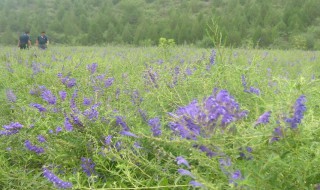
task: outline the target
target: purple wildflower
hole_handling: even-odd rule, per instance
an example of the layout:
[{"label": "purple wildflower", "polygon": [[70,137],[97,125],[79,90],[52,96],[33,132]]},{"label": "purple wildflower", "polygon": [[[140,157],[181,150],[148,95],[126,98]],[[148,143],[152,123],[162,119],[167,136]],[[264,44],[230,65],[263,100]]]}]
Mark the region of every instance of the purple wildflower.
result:
[{"label": "purple wildflower", "polygon": [[260,90],[251,86],[250,86],[249,90],[246,92],[252,93],[258,95],[259,95],[261,94]]},{"label": "purple wildflower", "polygon": [[211,54],[209,58],[210,64],[213,65],[215,64],[216,52],[215,50],[212,50]]},{"label": "purple wildflower", "polygon": [[192,72],[190,68],[187,68],[185,72],[187,76],[188,75],[192,75]]},{"label": "purple wildflower", "polygon": [[123,119],[122,116],[116,116],[116,123],[121,126],[124,131],[129,131],[129,128],[126,123]]},{"label": "purple wildflower", "polygon": [[110,145],[111,143],[112,136],[111,135],[107,135],[109,136],[105,137],[104,143],[107,145]]},{"label": "purple wildflower", "polygon": [[23,127],[20,123],[16,122],[12,122],[8,125],[4,125],[3,128],[6,130],[1,130],[0,132],[0,136],[4,135],[5,136],[13,135],[14,134],[18,133],[21,128]]},{"label": "purple wildflower", "polygon": [[78,91],[76,90],[74,90],[72,97],[70,101],[70,107],[73,111],[74,110],[76,109],[76,105],[75,98],[76,98],[78,94],[77,95]]},{"label": "purple wildflower", "polygon": [[46,112],[47,111],[46,108],[45,109],[42,105],[35,103],[31,103],[30,106],[37,108],[39,112]]},{"label": "purple wildflower", "polygon": [[34,152],[38,154],[40,154],[44,152],[44,149],[42,147],[38,147],[34,145],[28,140],[26,140],[25,143],[25,147],[29,150]]},{"label": "purple wildflower", "polygon": [[83,127],[83,124],[77,115],[71,114],[69,115],[71,116],[73,120],[73,124],[74,124],[80,127]]},{"label": "purple wildflower", "polygon": [[152,127],[151,131],[153,132],[153,136],[160,136],[162,132],[161,131],[160,126],[161,128],[160,123],[160,119],[157,117],[150,119],[148,123],[150,127],[151,126]]},{"label": "purple wildflower", "polygon": [[178,173],[183,176],[188,176],[194,179],[195,179],[194,175],[189,171],[184,169],[178,169]]},{"label": "purple wildflower", "polygon": [[139,149],[143,148],[140,144],[139,142],[134,142],[134,147]]},{"label": "purple wildflower", "polygon": [[71,123],[69,118],[67,117],[65,117],[64,125],[66,130],[68,131],[72,131],[73,129],[73,127]]},{"label": "purple wildflower", "polygon": [[57,126],[56,131],[57,134],[62,131],[62,128],[60,127],[58,127]]},{"label": "purple wildflower", "polygon": [[91,65],[87,65],[87,69],[92,73],[90,74],[94,74],[96,71],[98,64],[96,63],[92,63]]},{"label": "purple wildflower", "polygon": [[255,126],[259,125],[260,124],[264,124],[269,123],[269,119],[271,115],[271,111],[266,111],[268,112],[263,113],[258,119],[255,124]]},{"label": "purple wildflower", "polygon": [[298,124],[300,123],[304,116],[304,112],[306,111],[306,105],[305,107],[306,97],[303,95],[297,99],[295,104],[294,107],[294,114],[292,118],[288,118],[287,117],[286,122],[290,124],[291,129],[296,129]]},{"label": "purple wildflower", "polygon": [[46,140],[44,136],[40,135],[37,136],[38,141],[42,143],[46,142]]},{"label": "purple wildflower", "polygon": [[240,170],[236,170],[236,171],[232,173],[231,177],[233,180],[237,180],[242,178],[242,176]]},{"label": "purple wildflower", "polygon": [[19,130],[24,126],[22,125],[18,122],[12,122],[8,125],[4,125],[3,128],[6,130],[10,130],[8,131],[13,130]]},{"label": "purple wildflower", "polygon": [[105,82],[105,86],[106,88],[110,87],[113,83],[114,82],[114,78],[112,77],[108,78]]},{"label": "purple wildflower", "polygon": [[244,88],[244,91],[247,92],[247,84],[246,80],[245,75],[240,76],[242,77],[242,84]]},{"label": "purple wildflower", "polygon": [[8,101],[12,103],[15,103],[16,101],[16,96],[12,90],[13,89],[10,89],[6,90],[6,96]]},{"label": "purple wildflower", "polygon": [[64,101],[66,99],[67,93],[64,91],[59,91],[59,94],[62,101]]},{"label": "purple wildflower", "polygon": [[217,155],[218,154],[214,152],[205,146],[204,145],[200,145],[199,148],[202,152],[205,152],[208,157],[212,157]]},{"label": "purple wildflower", "polygon": [[60,179],[53,173],[45,167],[43,169],[43,176],[49,180],[51,182],[58,188],[64,189],[71,188],[72,188],[72,184],[70,182],[66,182]]},{"label": "purple wildflower", "polygon": [[145,122],[149,122],[147,120],[147,116],[146,112],[139,108],[138,110],[141,116]]},{"label": "purple wildflower", "polygon": [[90,176],[95,173],[95,168],[94,170],[95,164],[90,158],[86,158],[82,157],[81,160],[81,164],[82,162],[81,166],[85,174],[86,172],[87,176]]},{"label": "purple wildflower", "polygon": [[88,106],[90,105],[92,100],[88,98],[84,98],[83,101],[83,105]]},{"label": "purple wildflower", "polygon": [[97,119],[99,115],[99,111],[98,113],[97,107],[101,104],[94,104],[92,107],[84,111],[83,114],[84,115],[90,120],[94,120],[93,121]]},{"label": "purple wildflower", "polygon": [[183,156],[180,156],[176,157],[177,164],[180,165],[182,164],[188,167],[189,169],[190,167],[190,166],[187,160],[182,157]]},{"label": "purple wildflower", "polygon": [[71,88],[76,85],[76,79],[72,78],[68,80],[67,79],[66,86],[69,88]]},{"label": "purple wildflower", "polygon": [[121,135],[128,136],[136,138],[138,138],[138,136],[128,131],[124,130],[123,129],[120,133]]},{"label": "purple wildflower", "polygon": [[121,149],[122,142],[121,141],[117,141],[115,144],[115,149],[116,147],[117,151],[120,151]]},{"label": "purple wildflower", "polygon": [[203,187],[204,185],[194,180],[193,180],[188,183],[194,187]]},{"label": "purple wildflower", "polygon": [[283,139],[283,130],[281,126],[274,128],[273,135],[270,141],[271,143],[275,141],[279,141],[282,137]]},{"label": "purple wildflower", "polygon": [[41,95],[42,99],[49,103],[49,104],[53,104],[52,105],[56,104],[56,98],[52,93],[50,90],[44,89],[46,90],[43,90]]},{"label": "purple wildflower", "polygon": [[120,89],[118,87],[115,94],[116,98],[116,100],[118,100],[120,95]]}]

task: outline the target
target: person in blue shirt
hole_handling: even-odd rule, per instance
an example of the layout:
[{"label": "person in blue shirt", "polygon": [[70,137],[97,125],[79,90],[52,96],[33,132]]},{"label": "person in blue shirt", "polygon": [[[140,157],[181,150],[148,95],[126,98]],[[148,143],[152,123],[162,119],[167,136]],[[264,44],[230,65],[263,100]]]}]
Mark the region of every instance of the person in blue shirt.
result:
[{"label": "person in blue shirt", "polygon": [[37,37],[36,42],[36,46],[37,46],[41,49],[47,49],[48,43],[49,45],[49,40],[47,36],[45,35],[45,31],[42,31],[40,36]]},{"label": "person in blue shirt", "polygon": [[29,33],[31,32],[27,31],[23,34],[21,35],[20,36],[18,42],[18,47],[21,49],[29,49],[27,48],[31,47],[31,42]]}]

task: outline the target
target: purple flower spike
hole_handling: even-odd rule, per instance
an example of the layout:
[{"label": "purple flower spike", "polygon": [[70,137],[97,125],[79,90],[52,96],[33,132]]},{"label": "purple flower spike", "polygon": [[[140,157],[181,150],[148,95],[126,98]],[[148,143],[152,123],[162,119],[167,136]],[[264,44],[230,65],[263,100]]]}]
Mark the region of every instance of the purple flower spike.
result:
[{"label": "purple flower spike", "polygon": [[60,179],[53,173],[51,171],[44,167],[43,170],[43,176],[49,180],[51,182],[58,188],[64,189],[71,188],[72,188],[72,184],[70,182],[66,182]]},{"label": "purple flower spike", "polygon": [[233,172],[231,177],[233,178],[231,179],[237,180],[242,178],[241,172],[238,170],[234,172]]},{"label": "purple flower spike", "polygon": [[295,104],[294,107],[294,114],[292,118],[290,118],[286,119],[286,122],[290,124],[291,129],[296,129],[298,125],[299,124],[300,124],[304,116],[304,112],[306,111],[306,105],[305,107],[306,97],[303,95],[297,99]]},{"label": "purple flower spike", "polygon": [[83,105],[88,106],[91,104],[91,99],[89,98],[84,98],[83,101]]},{"label": "purple flower spike", "polygon": [[57,134],[62,131],[62,128],[60,127],[58,127],[57,126],[56,131]]},{"label": "purple flower spike", "polygon": [[62,101],[64,101],[66,99],[67,93],[64,91],[59,91],[59,94]]},{"label": "purple flower spike", "polygon": [[148,123],[150,127],[151,126],[152,127],[151,131],[153,132],[153,136],[158,137],[156,136],[160,136],[162,132],[161,133],[160,124],[160,120],[157,116],[156,118],[150,119]]},{"label": "purple flower spike", "polygon": [[127,125],[121,116],[116,116],[116,123],[121,126],[123,130],[128,131],[129,131],[129,129]]},{"label": "purple flower spike", "polygon": [[121,135],[128,136],[136,138],[138,138],[138,136],[128,131],[126,131],[124,130],[120,132]]},{"label": "purple flower spike", "polygon": [[86,172],[87,176],[90,176],[95,173],[95,168],[94,170],[95,164],[91,159],[82,157],[81,160],[81,164],[82,162],[81,166],[85,174]]},{"label": "purple flower spike", "polygon": [[193,180],[188,183],[194,187],[203,187],[204,185],[194,180]]},{"label": "purple flower spike", "polygon": [[72,131],[73,129],[73,127],[71,123],[69,118],[67,117],[65,117],[65,120],[64,125],[66,130],[68,131]]},{"label": "purple flower spike", "polygon": [[107,135],[109,136],[105,137],[104,143],[107,145],[110,145],[111,143],[112,136],[111,135]]},{"label": "purple flower spike", "polygon": [[19,130],[24,126],[17,122],[12,122],[8,125],[4,125],[3,128],[6,130]]},{"label": "purple flower spike", "polygon": [[96,71],[98,64],[96,63],[92,63],[91,65],[87,65],[87,69],[92,73],[90,74],[94,74]]},{"label": "purple flower spike", "polygon": [[42,143],[46,142],[46,140],[44,136],[40,135],[39,134],[37,138],[38,140],[38,141]]},{"label": "purple flower spike", "polygon": [[114,78],[112,77],[108,78],[105,82],[105,86],[106,88],[110,87],[113,83],[114,82]]},{"label": "purple flower spike", "polygon": [[255,126],[256,126],[260,124],[265,124],[269,122],[269,119],[271,115],[271,111],[270,111],[263,113],[258,119],[255,124]]},{"label": "purple flower spike", "polygon": [[42,147],[38,147],[34,145],[32,145],[32,143],[28,140],[26,140],[25,143],[25,147],[29,150],[34,152],[38,154],[40,154],[44,152],[44,149]]},{"label": "purple flower spike", "polygon": [[55,103],[56,105],[56,98],[52,93],[50,90],[44,89],[46,90],[43,90],[41,95],[42,99],[50,104],[54,105]]},{"label": "purple flower spike", "polygon": [[16,96],[12,90],[10,89],[6,90],[6,92],[7,100],[12,103],[15,103],[16,101]]},{"label": "purple flower spike", "polygon": [[189,169],[190,167],[190,166],[187,160],[185,160],[182,156],[178,156],[176,159],[178,165],[181,165],[182,164],[188,167]]},{"label": "purple flower spike", "polygon": [[193,175],[190,171],[183,169],[178,169],[178,173],[183,176],[188,176],[194,179],[195,179],[195,175],[194,177]]},{"label": "purple flower spike", "polygon": [[30,106],[37,108],[39,112],[46,112],[47,111],[46,108],[45,109],[42,105],[35,103],[31,103]]}]

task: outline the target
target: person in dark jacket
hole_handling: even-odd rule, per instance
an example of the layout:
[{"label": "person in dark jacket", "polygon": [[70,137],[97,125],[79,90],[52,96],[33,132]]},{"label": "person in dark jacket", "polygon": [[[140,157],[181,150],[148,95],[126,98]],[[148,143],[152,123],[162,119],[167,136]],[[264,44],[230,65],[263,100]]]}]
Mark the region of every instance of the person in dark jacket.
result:
[{"label": "person in dark jacket", "polygon": [[49,40],[45,33],[45,31],[42,31],[40,36],[37,37],[36,42],[36,46],[37,46],[41,49],[47,49],[48,43],[49,45]]},{"label": "person in dark jacket", "polygon": [[27,48],[31,47],[31,42],[29,33],[31,32],[27,31],[23,34],[21,35],[20,36],[18,42],[18,47],[21,49],[29,49]]}]

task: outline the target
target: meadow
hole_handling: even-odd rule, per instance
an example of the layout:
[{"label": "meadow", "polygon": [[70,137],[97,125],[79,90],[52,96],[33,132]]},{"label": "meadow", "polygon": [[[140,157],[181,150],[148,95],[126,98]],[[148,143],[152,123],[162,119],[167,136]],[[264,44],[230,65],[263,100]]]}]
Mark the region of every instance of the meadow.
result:
[{"label": "meadow", "polygon": [[185,46],[167,47],[139,47],[117,46],[95,47],[51,47],[45,51],[34,49],[22,51],[12,47],[0,47],[0,107],[0,189],[122,189],[265,189],[320,189],[320,51],[238,49],[203,49]]}]

